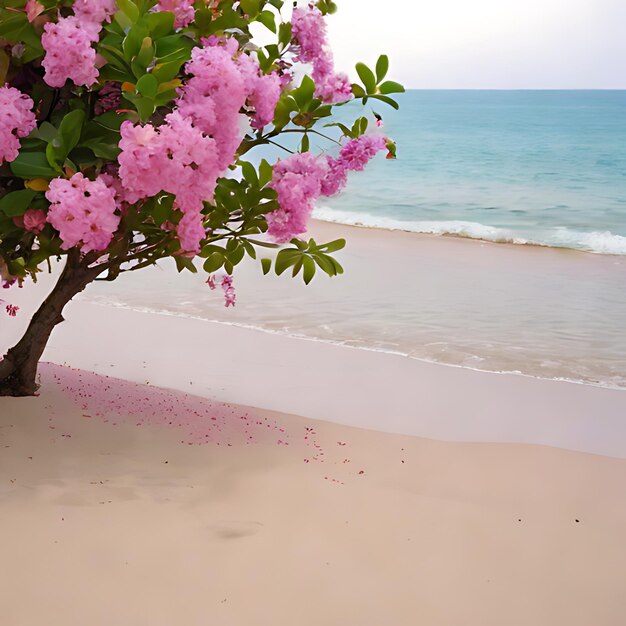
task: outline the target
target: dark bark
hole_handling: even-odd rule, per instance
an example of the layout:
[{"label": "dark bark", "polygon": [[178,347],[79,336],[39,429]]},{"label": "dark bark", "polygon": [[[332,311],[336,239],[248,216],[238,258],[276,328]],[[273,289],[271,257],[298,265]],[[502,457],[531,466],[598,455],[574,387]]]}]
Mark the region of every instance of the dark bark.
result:
[{"label": "dark bark", "polygon": [[101,269],[89,267],[86,260],[81,260],[78,251],[70,251],[65,267],[54,288],[33,317],[23,337],[14,347],[9,350],[0,363],[0,396],[33,396],[37,390],[36,376],[38,363],[54,327],[63,321],[62,313],[65,306],[74,296],[82,291],[100,273]]}]

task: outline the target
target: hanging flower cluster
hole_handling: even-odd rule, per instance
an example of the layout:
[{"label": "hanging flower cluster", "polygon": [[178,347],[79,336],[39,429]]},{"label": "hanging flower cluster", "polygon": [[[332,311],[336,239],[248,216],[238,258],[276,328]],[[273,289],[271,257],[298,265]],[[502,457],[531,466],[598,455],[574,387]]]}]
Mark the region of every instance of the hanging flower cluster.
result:
[{"label": "hanging flower cluster", "polygon": [[278,162],[274,168],[272,184],[277,193],[280,209],[267,216],[269,234],[278,242],[285,243],[295,236],[306,232],[308,222],[316,200],[321,196],[330,196],[340,192],[345,187],[348,171],[361,171],[377,152],[387,149],[387,138],[377,135],[363,135],[349,141],[341,150],[337,159],[328,156],[317,158],[309,153],[297,154]]},{"label": "hanging flower cluster", "polygon": [[326,26],[323,15],[317,7],[309,6],[305,8],[294,8],[292,22],[292,35],[298,51],[295,61],[313,64],[312,77],[316,85],[316,96],[328,103],[340,103],[349,100],[352,96],[351,84],[346,74],[335,73],[333,58],[327,40]]}]

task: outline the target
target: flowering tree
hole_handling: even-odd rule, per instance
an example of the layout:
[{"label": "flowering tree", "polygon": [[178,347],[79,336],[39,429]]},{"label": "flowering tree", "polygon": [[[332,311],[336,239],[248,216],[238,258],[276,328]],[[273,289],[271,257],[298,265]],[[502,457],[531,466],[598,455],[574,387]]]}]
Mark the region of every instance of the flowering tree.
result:
[{"label": "flowering tree", "polygon": [[[393,156],[395,145],[376,128],[368,132],[368,116],[358,117],[351,127],[333,121],[333,110],[351,100],[376,99],[398,108],[390,95],[404,90],[397,83],[385,80],[389,60],[381,55],[373,71],[361,63],[356,66],[362,84],[353,84],[335,69],[326,38],[325,18],[336,9],[330,0],[286,10],[281,0],[5,0],[0,11],[0,274],[4,289],[33,279],[55,259],[65,258],[64,268],[53,290],[33,317],[23,338],[0,360],[0,395],[32,395],[36,390],[36,365],[67,302],[94,280],[113,280],[124,272],[135,271],[172,256],[179,270],[197,271],[199,256],[212,288],[219,269],[227,305],[234,304],[233,269],[247,255],[256,260],[258,249],[280,247],[275,259],[260,258],[264,273],[291,271],[309,283],[318,267],[331,277],[343,271],[331,254],[345,246],[343,239],[322,244],[301,238],[316,199],[341,192],[349,171],[360,171],[379,150]],[[247,155],[262,145],[278,145],[282,156],[275,164]],[[255,46],[250,27],[273,33],[273,44]],[[327,141],[327,150],[316,156],[309,151],[311,137]],[[19,310],[6,300],[1,306],[13,317]],[[287,145],[280,145],[283,137],[298,138]]]}]

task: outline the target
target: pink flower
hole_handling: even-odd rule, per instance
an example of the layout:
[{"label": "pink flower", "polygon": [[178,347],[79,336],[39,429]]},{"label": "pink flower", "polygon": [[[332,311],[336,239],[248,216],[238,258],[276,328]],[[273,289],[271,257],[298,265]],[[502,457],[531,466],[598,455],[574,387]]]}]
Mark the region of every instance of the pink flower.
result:
[{"label": "pink flower", "polygon": [[216,279],[215,275],[209,275],[206,282],[206,283],[212,291],[216,288]]},{"label": "pink flower", "polygon": [[116,0],[74,0],[73,9],[74,15],[82,22],[90,22],[100,24],[105,21],[110,23],[112,15],[116,12]]},{"label": "pink flower", "polygon": [[243,137],[243,129],[240,124],[240,111],[246,101],[247,95],[242,70],[232,57],[238,43],[234,40],[229,40],[223,45],[211,45],[201,48],[195,48],[192,52],[192,60],[185,65],[186,73],[192,75],[181,90],[181,96],[177,103],[182,116],[190,118],[195,126],[215,139],[218,152],[218,161],[220,169],[225,170],[232,162]]},{"label": "pink flower", "polygon": [[374,157],[377,152],[386,149],[386,145],[387,141],[385,137],[378,135],[363,135],[351,140],[341,149],[338,161],[347,169],[353,171],[362,171],[369,161]]},{"label": "pink flower", "polygon": [[47,218],[46,213],[40,209],[28,209],[25,213],[23,217],[24,229],[32,233],[37,234],[41,233],[46,224]]},{"label": "pink flower", "polygon": [[82,253],[105,250],[111,242],[113,235],[119,224],[120,218],[116,213],[115,193],[100,176],[94,181],[85,178],[82,173],[77,173],[69,179],[56,178],[51,181],[46,196],[51,204],[46,220],[58,231],[63,242],[60,248],[67,250],[80,244]]},{"label": "pink flower", "polygon": [[21,308],[18,306],[12,305],[7,303],[6,307],[6,311],[9,316],[16,317],[17,313],[17,311]]},{"label": "pink flower", "polygon": [[280,208],[266,215],[268,226],[268,233],[276,242],[283,243],[300,234],[306,232],[307,224],[315,202],[321,195],[328,196],[338,193],[345,187],[348,171],[361,171],[369,161],[377,152],[386,148],[386,138],[375,135],[364,135],[348,142],[341,150],[337,159],[328,156],[317,158],[309,153],[295,154],[287,159],[279,161],[274,167],[271,186],[277,193]]},{"label": "pink flower", "polygon": [[281,95],[281,80],[278,73],[274,72],[268,75],[263,74],[257,77],[252,92],[249,97],[249,103],[255,110],[255,114],[252,123],[252,128],[261,128],[273,121],[275,113],[276,106]]},{"label": "pink flower", "polygon": [[328,103],[340,103],[349,100],[352,96],[351,85],[346,75],[335,73],[332,54],[328,46],[325,20],[321,12],[317,7],[311,5],[307,8],[294,8],[292,16],[292,38],[297,52],[295,60],[304,63],[309,63],[313,65],[312,77],[316,85],[315,96]]},{"label": "pink flower", "polygon": [[324,56],[327,45],[326,27],[322,13],[317,7],[310,7],[306,8],[294,8],[291,21],[292,27],[292,37],[298,47],[298,51],[297,60],[304,63],[315,63],[317,59]]},{"label": "pink flower", "polygon": [[236,303],[236,296],[235,289],[233,285],[233,278],[229,275],[225,275],[222,279],[221,286],[224,292],[225,300],[225,307],[233,306],[234,307]]},{"label": "pink flower", "polygon": [[26,14],[29,22],[33,22],[35,18],[39,16],[45,9],[45,8],[41,3],[36,0],[27,0],[25,7]]},{"label": "pink flower", "polygon": [[181,246],[184,251],[196,254],[200,251],[200,243],[206,236],[206,232],[203,225],[203,215],[199,213],[188,212],[183,216],[178,225],[176,230]]},{"label": "pink flower", "polygon": [[18,156],[20,145],[19,138],[27,136],[36,126],[36,120],[35,115],[32,111],[34,104],[30,98],[13,87],[3,86],[0,90],[0,164],[4,161],[11,162]]},{"label": "pink flower", "polygon": [[345,188],[347,181],[347,170],[345,166],[337,160],[329,156],[326,156],[327,164],[327,169],[321,184],[321,195],[326,196],[334,196]]},{"label": "pink flower", "polygon": [[121,140],[119,145],[122,151],[118,159],[120,165],[119,175],[125,190],[125,199],[132,204],[142,198],[152,197],[163,190],[176,196],[176,207],[185,214],[177,229],[182,248],[187,252],[198,252],[200,242],[205,236],[201,213],[204,201],[212,200],[218,178],[225,168],[221,166],[218,145],[215,139],[207,136],[179,111],[175,111],[166,117],[166,123],[156,129],[150,124],[134,126],[131,122],[124,122],[121,127]]},{"label": "pink flower", "polygon": [[96,62],[96,52],[91,43],[98,40],[98,35],[94,28],[84,25],[75,15],[59,19],[57,23],[47,23],[44,27],[44,32],[41,39],[42,45],[46,53],[42,63],[45,70],[44,80],[50,87],[63,87],[68,78],[78,85],[91,86],[96,82],[99,74],[95,66]]},{"label": "pink flower", "polygon": [[166,11],[174,13],[175,19],[174,26],[177,28],[182,28],[187,26],[194,20],[195,14],[195,10],[193,6],[193,0],[161,0],[156,6],[156,11]]},{"label": "pink flower", "polygon": [[316,90],[315,95],[325,102],[334,104],[344,102],[352,98],[352,86],[348,76],[344,74],[331,72],[326,74],[320,73],[314,70],[313,74],[313,78],[316,84]]},{"label": "pink flower", "polygon": [[327,172],[327,163],[315,157],[309,153],[296,153],[288,158],[277,162],[274,167],[271,185],[277,193],[280,208],[267,214],[268,234],[278,242],[283,243],[288,241],[293,237],[306,231],[308,220],[313,209],[314,202],[320,195],[322,191],[322,182]]}]

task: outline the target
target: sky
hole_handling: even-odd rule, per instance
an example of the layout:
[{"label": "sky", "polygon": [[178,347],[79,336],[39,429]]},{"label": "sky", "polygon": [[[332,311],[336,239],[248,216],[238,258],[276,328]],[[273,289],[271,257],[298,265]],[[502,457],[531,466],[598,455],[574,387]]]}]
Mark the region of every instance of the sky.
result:
[{"label": "sky", "polygon": [[441,89],[626,89],[626,0],[336,0],[340,10],[328,18],[329,34],[335,55],[337,68],[356,76],[352,69],[357,61],[362,61],[373,67],[379,52],[388,54],[393,65],[389,76],[410,88]]}]

